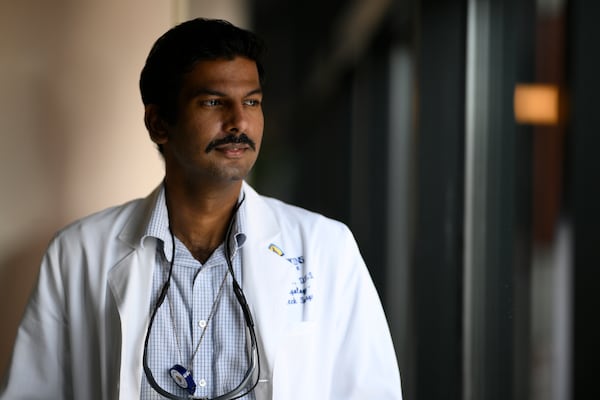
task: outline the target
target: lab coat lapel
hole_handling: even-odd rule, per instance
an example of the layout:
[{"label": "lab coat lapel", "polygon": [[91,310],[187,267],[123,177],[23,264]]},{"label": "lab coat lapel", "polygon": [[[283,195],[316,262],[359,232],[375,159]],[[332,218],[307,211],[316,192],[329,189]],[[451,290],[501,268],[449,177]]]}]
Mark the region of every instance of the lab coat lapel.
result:
[{"label": "lab coat lapel", "polygon": [[273,364],[278,346],[287,321],[287,288],[294,279],[294,269],[287,260],[269,249],[271,243],[280,243],[281,231],[280,227],[270,208],[247,184],[244,188],[246,194],[247,238],[248,242],[244,245],[243,256],[243,288],[252,312],[257,334],[260,354],[261,371],[260,382],[256,389],[257,399],[270,392]]},{"label": "lab coat lapel", "polygon": [[152,279],[155,261],[156,245],[155,240],[146,240],[142,248],[141,239],[157,195],[157,189],[150,196],[143,201],[137,209],[133,211],[119,238],[130,250],[109,273],[108,282],[119,314],[121,341],[120,351],[121,357],[119,377],[120,386],[118,391],[120,399],[138,398],[141,385],[141,373],[143,346],[149,317],[148,313],[151,295]]},{"label": "lab coat lapel", "polygon": [[115,300],[120,319],[121,337],[120,392],[120,399],[138,398],[141,385],[141,373],[143,347],[148,321],[148,312],[150,299],[153,267],[155,260],[155,242],[150,242],[143,248],[138,249],[132,252],[110,272],[109,284]]}]

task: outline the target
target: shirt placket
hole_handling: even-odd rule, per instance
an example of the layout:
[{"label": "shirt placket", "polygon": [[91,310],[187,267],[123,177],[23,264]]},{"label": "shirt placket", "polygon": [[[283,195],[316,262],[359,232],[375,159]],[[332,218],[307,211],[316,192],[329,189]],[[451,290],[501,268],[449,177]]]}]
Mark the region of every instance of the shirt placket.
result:
[{"label": "shirt placket", "polygon": [[[213,265],[205,265],[196,275],[193,285],[193,299],[191,328],[192,330],[192,341],[194,345],[194,351],[197,350],[192,366],[197,387],[195,392],[196,396],[206,397],[211,397],[214,392],[214,372],[212,367],[213,361],[213,352],[214,346],[213,333],[215,321],[213,316],[209,319],[214,300],[215,300],[219,287],[217,273],[218,269]],[[198,345],[204,329],[207,329],[199,346]]]}]

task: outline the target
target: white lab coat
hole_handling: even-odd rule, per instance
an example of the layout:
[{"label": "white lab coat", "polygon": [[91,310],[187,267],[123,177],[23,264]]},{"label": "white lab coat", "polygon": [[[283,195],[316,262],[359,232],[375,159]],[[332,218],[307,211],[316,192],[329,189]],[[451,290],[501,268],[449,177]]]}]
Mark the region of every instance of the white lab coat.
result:
[{"label": "white lab coat", "polygon": [[[261,376],[255,391],[257,400],[330,399],[401,399],[400,380],[394,351],[386,320],[378,297],[353,237],[345,225],[308,211],[260,196],[244,182],[247,210],[245,223],[247,239],[243,249],[243,287],[255,321],[260,353]],[[156,239],[141,239],[156,197],[156,190],[147,198],[103,211],[75,223],[59,232],[50,244],[42,263],[38,282],[19,328],[13,355],[0,400],[34,399],[85,399],[126,400],[139,399],[142,374],[142,351],[148,324]]]}]

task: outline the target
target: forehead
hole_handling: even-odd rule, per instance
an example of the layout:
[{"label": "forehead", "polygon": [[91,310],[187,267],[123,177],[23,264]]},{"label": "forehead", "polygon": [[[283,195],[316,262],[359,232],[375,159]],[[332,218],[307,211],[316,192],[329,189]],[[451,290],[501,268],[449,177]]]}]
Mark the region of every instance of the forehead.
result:
[{"label": "forehead", "polygon": [[203,60],[196,63],[193,67],[191,71],[184,75],[182,82],[182,91],[203,89],[236,88],[260,88],[259,76],[256,62],[244,57],[236,57],[232,59]]}]

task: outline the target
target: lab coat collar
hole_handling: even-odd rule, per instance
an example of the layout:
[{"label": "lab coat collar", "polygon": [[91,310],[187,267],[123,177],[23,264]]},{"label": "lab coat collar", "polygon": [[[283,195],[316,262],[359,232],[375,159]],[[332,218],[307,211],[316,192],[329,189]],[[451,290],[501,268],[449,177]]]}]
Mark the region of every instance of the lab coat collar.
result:
[{"label": "lab coat collar", "polygon": [[131,248],[144,247],[145,242],[144,233],[149,223],[151,216],[162,186],[162,182],[161,185],[157,186],[140,204],[134,211],[129,218],[118,238],[131,247]]}]

